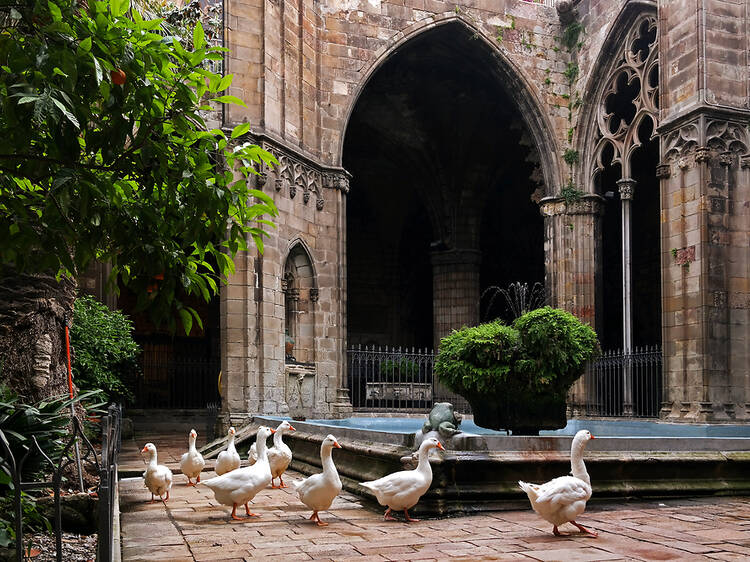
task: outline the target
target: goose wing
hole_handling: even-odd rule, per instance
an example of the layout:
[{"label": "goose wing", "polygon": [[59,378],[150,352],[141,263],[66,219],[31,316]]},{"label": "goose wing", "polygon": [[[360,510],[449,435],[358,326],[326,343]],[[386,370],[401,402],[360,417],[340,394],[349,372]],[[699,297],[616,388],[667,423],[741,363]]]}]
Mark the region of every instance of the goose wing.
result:
[{"label": "goose wing", "polygon": [[585,501],[589,499],[591,495],[591,488],[583,481],[577,478],[570,476],[563,476],[552,480],[539,487],[538,492],[538,496],[535,500],[537,504],[548,503],[552,505],[571,504],[581,500]]}]

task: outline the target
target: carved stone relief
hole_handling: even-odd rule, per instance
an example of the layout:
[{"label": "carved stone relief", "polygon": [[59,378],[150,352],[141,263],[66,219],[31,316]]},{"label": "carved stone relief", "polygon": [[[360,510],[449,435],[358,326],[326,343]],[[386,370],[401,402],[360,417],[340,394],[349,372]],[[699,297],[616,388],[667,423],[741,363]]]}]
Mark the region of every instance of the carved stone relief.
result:
[{"label": "carved stone relief", "polygon": [[259,188],[267,184],[272,185],[277,192],[286,192],[292,200],[301,191],[303,204],[307,205],[311,200],[315,200],[315,207],[319,211],[325,207],[325,199],[323,195],[323,189],[338,189],[347,194],[349,187],[349,175],[343,170],[330,171],[290,154],[277,144],[264,140],[259,142],[262,148],[271,153],[278,160],[278,165],[273,169],[264,167],[255,183]]}]

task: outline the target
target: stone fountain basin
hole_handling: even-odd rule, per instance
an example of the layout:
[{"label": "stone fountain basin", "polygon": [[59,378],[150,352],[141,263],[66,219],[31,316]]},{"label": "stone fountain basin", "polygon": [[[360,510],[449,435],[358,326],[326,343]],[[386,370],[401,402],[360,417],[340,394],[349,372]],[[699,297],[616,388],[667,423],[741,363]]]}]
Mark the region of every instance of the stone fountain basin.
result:
[{"label": "stone fountain basin", "polygon": [[[744,437],[629,437],[599,437],[588,444],[585,459],[594,490],[594,499],[619,497],[648,498],[705,495],[741,495],[750,493],[750,438]],[[528,503],[525,494],[518,488],[517,481],[543,482],[568,473],[570,469],[569,454],[572,436],[542,436],[464,435],[454,440],[450,449],[444,453],[435,453],[432,461],[433,485],[417,506],[417,513],[437,515],[517,508]],[[410,466],[416,435],[408,433],[394,433],[292,421],[297,431],[283,436],[294,455],[292,468],[308,475],[320,471],[319,447],[324,437],[331,432],[344,448],[333,453],[345,489],[372,500],[372,493],[358,484]],[[282,418],[256,416],[250,419],[251,426],[266,425],[275,427]]]}]

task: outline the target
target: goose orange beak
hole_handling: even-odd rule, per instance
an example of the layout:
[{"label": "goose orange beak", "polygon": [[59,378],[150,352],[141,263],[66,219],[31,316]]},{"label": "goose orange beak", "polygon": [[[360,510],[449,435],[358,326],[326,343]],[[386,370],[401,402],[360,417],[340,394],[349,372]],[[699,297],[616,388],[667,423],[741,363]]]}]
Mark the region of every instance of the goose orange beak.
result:
[{"label": "goose orange beak", "polygon": [[336,441],[334,441],[334,447],[337,448],[342,448],[342,446]]},{"label": "goose orange beak", "polygon": [[290,424],[289,430],[290,429],[292,431],[296,431],[296,429]]},{"label": "goose orange beak", "polygon": [[591,438],[591,439],[595,439],[595,437],[592,433]]},{"label": "goose orange beak", "polygon": [[438,441],[437,448],[443,451],[445,451],[445,450],[444,446],[440,443]]},{"label": "goose orange beak", "polygon": [[276,433],[276,430],[271,428],[269,428],[269,429],[271,433],[272,434]]},{"label": "goose orange beak", "polygon": [[143,453],[147,452],[147,447],[146,449],[145,445],[141,451],[141,453]]}]

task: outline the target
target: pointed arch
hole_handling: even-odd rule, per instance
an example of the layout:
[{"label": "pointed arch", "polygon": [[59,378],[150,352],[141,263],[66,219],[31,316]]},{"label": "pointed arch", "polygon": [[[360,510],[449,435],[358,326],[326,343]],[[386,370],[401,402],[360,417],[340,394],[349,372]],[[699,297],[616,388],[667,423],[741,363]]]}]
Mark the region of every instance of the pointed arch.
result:
[{"label": "pointed arch", "polygon": [[488,69],[503,86],[504,90],[516,103],[521,117],[536,146],[539,153],[546,194],[552,194],[561,183],[561,171],[556,156],[560,150],[545,106],[539,97],[538,91],[525,76],[521,68],[508,57],[499,46],[495,38],[489,36],[463,15],[451,12],[421,20],[394,35],[390,44],[376,53],[376,58],[362,73],[362,78],[351,98],[345,114],[344,129],[339,137],[336,159],[337,165],[341,166],[347,129],[354,111],[362,94],[372,78],[383,65],[411,41],[424,33],[442,26],[453,25],[474,40],[478,40],[497,64]]},{"label": "pointed arch", "polygon": [[[579,120],[582,126],[577,145],[579,153],[584,155],[581,168],[582,182],[585,191],[593,193],[595,176],[601,172],[601,153],[607,145],[612,146],[615,152],[611,163],[621,165],[623,176],[629,176],[629,161],[634,151],[649,139],[639,139],[638,130],[644,119],[650,119],[653,125],[651,138],[655,138],[659,120],[658,107],[658,32],[657,5],[655,0],[633,0],[624,6],[614,21],[595,62],[592,66],[582,98],[589,101],[582,109]],[[629,124],[606,108],[607,99],[617,94],[623,84],[637,89],[635,112]],[[640,53],[632,51],[645,27],[655,32],[654,41],[648,45],[648,55],[643,59],[639,58]]]},{"label": "pointed arch", "polygon": [[307,363],[315,362],[315,305],[318,300],[318,285],[314,262],[308,246],[302,238],[294,238],[289,244],[284,263],[282,282],[282,291],[284,295],[284,331],[286,336],[291,337],[294,341],[293,353],[287,354],[287,361]]}]

